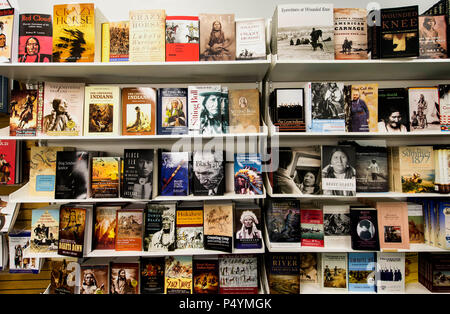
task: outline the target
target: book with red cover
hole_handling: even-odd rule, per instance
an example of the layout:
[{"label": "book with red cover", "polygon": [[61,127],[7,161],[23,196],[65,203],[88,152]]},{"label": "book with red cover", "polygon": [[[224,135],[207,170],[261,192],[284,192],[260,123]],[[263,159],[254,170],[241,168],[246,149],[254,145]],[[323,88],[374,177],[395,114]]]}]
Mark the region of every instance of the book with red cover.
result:
[{"label": "book with red cover", "polygon": [[323,214],[322,209],[312,208],[301,208],[300,212],[301,220],[301,246],[320,247],[324,247],[324,235],[323,218]]},{"label": "book with red cover", "polygon": [[0,143],[0,184],[15,184],[15,175],[16,169],[15,171],[16,163],[16,140],[1,140]]},{"label": "book with red cover", "polygon": [[199,18],[192,16],[166,16],[166,61],[199,61]]},{"label": "book with red cover", "polygon": [[53,37],[52,36],[52,16],[48,14],[43,14],[31,13],[29,14],[20,14],[19,21],[19,41],[18,62],[25,63],[45,63],[52,62]]}]

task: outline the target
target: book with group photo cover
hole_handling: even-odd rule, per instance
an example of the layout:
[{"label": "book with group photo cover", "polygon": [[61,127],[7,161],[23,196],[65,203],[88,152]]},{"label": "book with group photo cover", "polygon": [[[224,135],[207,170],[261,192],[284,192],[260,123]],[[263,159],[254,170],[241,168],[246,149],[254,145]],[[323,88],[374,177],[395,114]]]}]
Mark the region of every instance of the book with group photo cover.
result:
[{"label": "book with group photo cover", "polygon": [[341,82],[311,82],[311,97],[310,95],[311,102],[311,132],[345,132],[345,105],[344,84]]}]

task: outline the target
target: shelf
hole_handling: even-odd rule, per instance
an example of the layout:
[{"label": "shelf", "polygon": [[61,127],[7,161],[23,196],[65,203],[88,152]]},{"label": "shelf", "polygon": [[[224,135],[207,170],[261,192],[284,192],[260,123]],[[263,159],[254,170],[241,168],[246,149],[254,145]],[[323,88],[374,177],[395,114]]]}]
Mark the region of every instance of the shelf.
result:
[{"label": "shelf", "polygon": [[278,194],[268,193],[269,196],[273,198],[286,198],[309,199],[345,199],[368,198],[405,198],[410,197],[433,198],[449,198],[450,194],[426,193],[408,193],[386,192],[374,192],[372,193],[356,193],[356,196],[344,196],[330,195],[326,195],[290,194]]},{"label": "shelf", "polygon": [[117,83],[125,84],[142,83],[150,84],[163,83],[218,83],[233,82],[237,83],[244,82],[259,82],[263,80],[270,66],[270,56],[265,60],[239,61],[220,61],[210,62],[206,61],[194,62],[122,62],[100,63],[38,63],[16,64],[0,64],[0,74],[11,79],[26,81],[68,81],[100,84]]},{"label": "shelf", "polygon": [[258,195],[240,194],[236,194],[233,192],[225,192],[224,195],[210,196],[196,196],[192,195],[186,196],[161,196],[159,195],[154,198],[153,201],[191,201],[214,200],[243,200],[262,199],[266,198],[265,188],[262,195]]},{"label": "shelf", "polygon": [[301,132],[277,132],[271,129],[270,136],[273,137],[278,137],[282,138],[286,137],[293,138],[303,138],[307,137],[324,138],[335,138],[339,139],[344,138],[376,138],[380,139],[391,138],[405,138],[428,137],[441,137],[450,136],[450,132],[433,132],[423,133],[419,132],[397,133],[388,133],[366,132]]},{"label": "shelf", "polygon": [[[322,289],[319,284],[300,284],[300,294],[351,294],[356,293],[351,291],[343,290],[339,290],[335,291],[332,289]],[[419,283],[411,283],[405,285],[405,294],[440,294],[438,293],[432,293],[421,284]],[[369,292],[365,294],[377,294],[374,292]],[[447,294],[449,293],[444,293]]]}]

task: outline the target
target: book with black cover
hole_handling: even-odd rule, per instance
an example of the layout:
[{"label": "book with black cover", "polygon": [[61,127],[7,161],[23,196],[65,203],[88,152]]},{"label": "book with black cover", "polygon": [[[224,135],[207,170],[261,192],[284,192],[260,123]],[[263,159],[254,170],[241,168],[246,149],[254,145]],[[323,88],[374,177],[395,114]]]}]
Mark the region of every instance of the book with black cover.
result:
[{"label": "book with black cover", "polygon": [[153,165],[154,153],[152,149],[124,149],[123,188],[123,198],[146,199],[151,199],[153,186]]},{"label": "book with black cover", "polygon": [[85,232],[86,220],[87,213],[86,209],[78,206],[64,205],[60,209],[59,234],[58,255],[77,257],[81,258],[83,256]]},{"label": "book with black cover", "polygon": [[405,88],[384,88],[378,90],[378,132],[388,133],[403,132],[409,132],[409,109],[408,90]]},{"label": "book with black cover", "polygon": [[378,224],[377,213],[376,209],[368,207],[357,207],[351,206],[350,210],[351,230],[351,244],[353,250],[379,251],[380,247],[379,241]]},{"label": "book with black cover", "polygon": [[388,168],[387,149],[386,147],[370,146],[360,146],[356,148],[356,192],[389,192],[388,175]]},{"label": "book with black cover", "polygon": [[224,155],[222,151],[210,152],[212,151],[197,151],[193,153],[193,194],[206,196],[207,195],[223,195],[225,190],[225,166]]},{"label": "book with black cover", "polygon": [[85,199],[90,197],[90,180],[91,166],[90,168],[92,153],[85,151],[58,151],[57,153],[55,185],[55,199]]},{"label": "book with black cover", "polygon": [[164,293],[164,281],[165,261],[165,257],[153,257],[151,258],[142,258],[140,261],[141,282],[140,293],[143,294],[160,294]]},{"label": "book with black cover", "polygon": [[300,245],[301,240],[300,219],[300,205],[298,200],[281,201],[269,200],[269,204],[266,212],[267,216],[266,222],[270,241],[273,242],[288,242],[297,243]]},{"label": "book with black cover", "polygon": [[277,128],[279,132],[306,132],[305,115],[305,93],[304,88],[277,88],[272,93],[270,98],[271,116],[272,122]]}]

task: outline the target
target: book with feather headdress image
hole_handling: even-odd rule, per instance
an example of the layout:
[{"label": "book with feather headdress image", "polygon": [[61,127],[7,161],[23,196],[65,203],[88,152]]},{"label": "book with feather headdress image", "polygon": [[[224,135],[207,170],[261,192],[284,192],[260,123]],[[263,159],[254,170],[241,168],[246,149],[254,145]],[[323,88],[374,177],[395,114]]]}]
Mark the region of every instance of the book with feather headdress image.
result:
[{"label": "book with feather headdress image", "polygon": [[238,194],[263,195],[263,187],[261,169],[262,165],[260,155],[256,153],[235,153],[234,174],[234,185],[235,193]]}]

